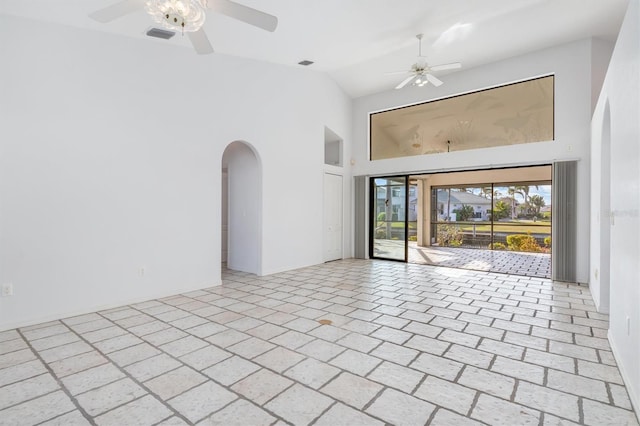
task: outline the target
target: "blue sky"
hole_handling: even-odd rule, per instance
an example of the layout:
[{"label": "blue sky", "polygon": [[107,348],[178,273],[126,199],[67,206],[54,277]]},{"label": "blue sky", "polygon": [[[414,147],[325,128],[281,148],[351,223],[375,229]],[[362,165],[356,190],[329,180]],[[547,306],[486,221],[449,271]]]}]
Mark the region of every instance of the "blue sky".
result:
[{"label": "blue sky", "polygon": [[538,190],[535,189],[535,187],[531,188],[530,193],[531,195],[536,194],[540,195],[544,198],[546,206],[551,205],[551,187],[550,185],[546,185],[544,186],[540,186]]},{"label": "blue sky", "polygon": [[[539,185],[537,189],[535,185],[531,185],[529,189],[529,196],[536,195],[542,196],[545,201],[545,205],[547,206],[551,205],[551,185]],[[501,188],[499,184],[495,184],[495,188],[500,192],[500,197],[505,196],[507,191],[502,186]],[[524,201],[522,196],[516,194],[516,199],[520,202]],[[475,187],[473,193],[478,195],[480,191]]]}]

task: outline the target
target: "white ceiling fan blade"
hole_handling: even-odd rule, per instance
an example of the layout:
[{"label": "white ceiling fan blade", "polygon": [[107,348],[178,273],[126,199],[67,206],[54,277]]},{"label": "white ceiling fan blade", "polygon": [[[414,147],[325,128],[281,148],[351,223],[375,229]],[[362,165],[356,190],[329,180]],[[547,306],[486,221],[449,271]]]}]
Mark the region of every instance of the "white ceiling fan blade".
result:
[{"label": "white ceiling fan blade", "polygon": [[401,89],[414,79],[417,77],[415,75],[411,75],[411,76],[402,81],[399,85],[394,88],[396,89]]},{"label": "white ceiling fan blade", "polygon": [[385,72],[384,75],[394,75],[405,74],[413,72],[414,71],[408,70],[404,70],[406,71],[399,71],[389,72]]},{"label": "white ceiling fan blade", "polygon": [[107,23],[130,13],[135,12],[144,8],[144,2],[141,0],[123,0],[119,2],[93,12],[89,14],[89,17],[101,23]]},{"label": "white ceiling fan blade", "polygon": [[202,28],[197,31],[193,32],[186,32],[195,50],[199,54],[209,54],[214,52],[213,48],[206,34]]},{"label": "white ceiling fan blade", "polygon": [[431,74],[425,74],[425,78],[436,87],[440,86],[444,83],[442,81]]},{"label": "white ceiling fan blade", "polygon": [[454,63],[453,63],[438,65],[429,68],[433,71],[437,71],[461,68],[462,64],[458,62]]},{"label": "white ceiling fan blade", "polygon": [[230,17],[241,21],[265,30],[271,32],[275,31],[278,25],[278,21],[277,17],[241,4],[233,2],[229,0],[210,0],[211,7],[217,12],[224,14]]}]

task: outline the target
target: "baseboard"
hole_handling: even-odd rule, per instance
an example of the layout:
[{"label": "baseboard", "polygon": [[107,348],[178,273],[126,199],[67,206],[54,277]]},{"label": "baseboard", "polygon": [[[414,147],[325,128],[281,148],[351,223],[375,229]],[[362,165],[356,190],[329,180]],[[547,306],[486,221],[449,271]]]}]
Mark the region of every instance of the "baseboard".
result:
[{"label": "baseboard", "polygon": [[601,301],[600,297],[595,297],[595,292],[593,292],[592,293],[590,284],[588,284],[590,291],[591,296],[598,313],[607,314],[607,316],[610,312],[609,311],[609,306],[603,307]]},{"label": "baseboard", "polygon": [[625,365],[620,362],[619,352],[609,330],[607,336],[615,359],[629,396],[629,398],[634,409],[637,418],[640,419],[640,394],[637,392],[640,391],[633,386],[640,386],[640,383],[634,383],[630,378],[626,371]]},{"label": "baseboard", "polygon": [[216,284],[209,284],[199,285],[192,288],[183,289],[178,292],[174,291],[161,292],[138,298],[125,300],[113,303],[101,305],[95,305],[85,309],[63,312],[36,318],[36,319],[5,324],[0,324],[0,332],[39,324],[87,314],[139,303],[186,293],[207,288],[221,285],[221,281]]}]

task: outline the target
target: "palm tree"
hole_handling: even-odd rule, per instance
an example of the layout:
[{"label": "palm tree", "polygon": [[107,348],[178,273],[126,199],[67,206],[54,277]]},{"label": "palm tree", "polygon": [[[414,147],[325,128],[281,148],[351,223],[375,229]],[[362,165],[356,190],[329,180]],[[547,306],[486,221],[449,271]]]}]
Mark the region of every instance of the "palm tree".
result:
[{"label": "palm tree", "polygon": [[525,204],[529,202],[529,193],[530,187],[526,185],[522,185],[518,186],[515,186],[515,190],[524,197],[524,202]]},{"label": "palm tree", "polygon": [[[515,195],[518,194],[522,195],[524,198],[524,193],[520,190],[518,189],[522,187],[513,186],[508,188],[508,193],[511,197],[511,218],[515,220],[516,214],[516,204]],[[525,200],[526,202],[526,197]]]},{"label": "palm tree", "polygon": [[[525,213],[526,214],[528,214],[532,212],[530,210],[532,205],[531,201],[531,197],[529,196],[530,188],[532,188],[528,185],[519,185],[521,186],[516,186],[515,189],[524,197]],[[538,185],[532,185],[534,186],[537,191],[538,189]]]},{"label": "palm tree", "polygon": [[543,197],[537,194],[535,194],[530,197],[530,203],[535,209],[535,214],[539,216],[541,208],[545,206],[546,205],[545,201]]},{"label": "palm tree", "polygon": [[488,187],[484,187],[480,189],[480,195],[484,197],[485,198],[490,199],[491,197],[491,188],[489,185]]}]

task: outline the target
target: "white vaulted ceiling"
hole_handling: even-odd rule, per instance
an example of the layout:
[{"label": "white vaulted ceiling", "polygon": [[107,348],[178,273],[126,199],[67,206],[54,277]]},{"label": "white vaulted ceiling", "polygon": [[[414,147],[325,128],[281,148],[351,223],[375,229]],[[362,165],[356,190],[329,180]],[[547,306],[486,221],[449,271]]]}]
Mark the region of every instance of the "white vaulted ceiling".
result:
[{"label": "white vaulted ceiling", "polygon": [[[350,96],[357,97],[393,88],[400,80],[397,75],[385,75],[385,72],[408,69],[417,55],[416,33],[424,33],[423,52],[430,64],[461,62],[465,69],[528,52],[588,37],[596,37],[614,41],[627,5],[627,0],[354,0],[236,0],[241,3],[277,16],[280,24],[274,33],[268,33],[218,14],[209,13],[204,27],[217,54],[231,55],[294,66],[302,59],[316,61],[309,69],[329,73]],[[111,0],[0,0],[0,13],[145,39],[150,43],[169,43],[191,48],[186,37],[177,36],[168,41],[147,38],[143,33],[154,24],[144,12],[138,12],[108,24],[100,24],[91,20],[87,14],[116,2]],[[208,56],[202,56],[201,61],[207,61]],[[11,36],[3,33],[5,39]]]}]

